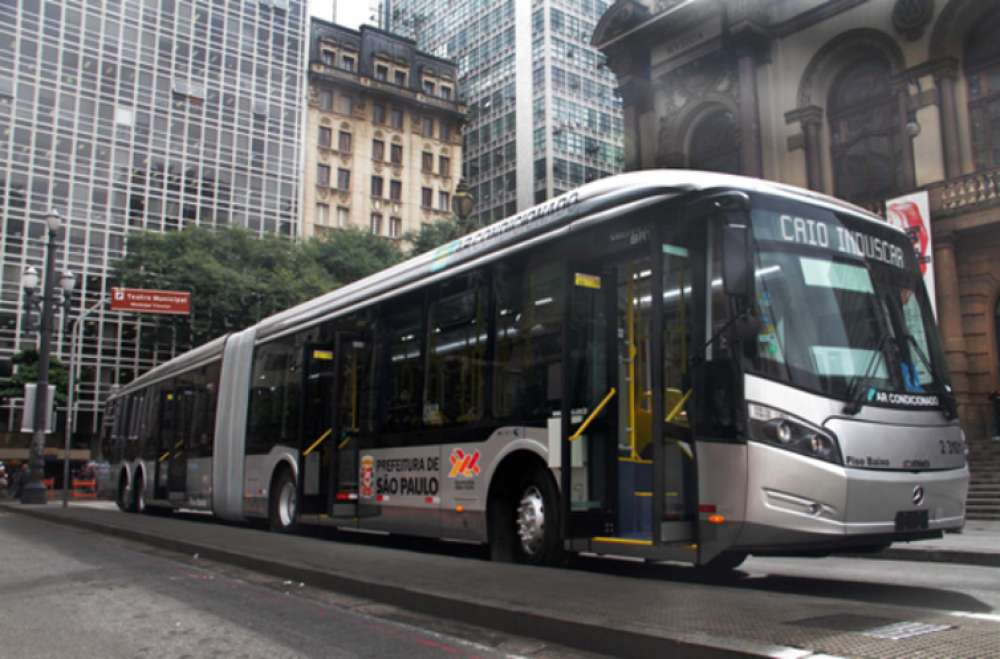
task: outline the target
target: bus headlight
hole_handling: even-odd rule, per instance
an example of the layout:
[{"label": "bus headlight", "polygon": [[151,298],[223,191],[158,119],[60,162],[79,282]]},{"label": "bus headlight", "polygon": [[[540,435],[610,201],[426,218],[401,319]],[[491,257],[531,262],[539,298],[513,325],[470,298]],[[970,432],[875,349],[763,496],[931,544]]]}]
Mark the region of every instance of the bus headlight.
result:
[{"label": "bus headlight", "polygon": [[776,409],[751,402],[748,406],[751,439],[836,464],[843,464],[837,440],[832,432],[815,426],[803,420]]}]

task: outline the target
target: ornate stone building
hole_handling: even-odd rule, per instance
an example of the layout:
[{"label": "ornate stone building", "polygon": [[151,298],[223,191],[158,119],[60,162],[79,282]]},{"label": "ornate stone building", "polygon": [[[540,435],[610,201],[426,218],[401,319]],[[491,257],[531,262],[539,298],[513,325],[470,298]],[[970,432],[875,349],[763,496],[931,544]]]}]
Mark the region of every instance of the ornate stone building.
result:
[{"label": "ornate stone building", "polygon": [[416,50],[414,41],[365,25],[358,31],[314,18],[311,25],[308,104],[306,132],[303,238],[336,228],[358,227],[395,239],[419,230],[421,224],[451,217],[451,198],[462,172],[462,128],[466,107],[458,100],[455,63]]},{"label": "ornate stone building", "polygon": [[881,211],[885,200],[920,189],[929,192],[939,320],[966,430],[982,466],[997,452],[988,393],[1000,387],[1000,38],[1000,3],[975,0],[619,0],[601,17],[592,42],[607,54],[624,99],[626,169],[685,167],[743,173],[812,188]]}]

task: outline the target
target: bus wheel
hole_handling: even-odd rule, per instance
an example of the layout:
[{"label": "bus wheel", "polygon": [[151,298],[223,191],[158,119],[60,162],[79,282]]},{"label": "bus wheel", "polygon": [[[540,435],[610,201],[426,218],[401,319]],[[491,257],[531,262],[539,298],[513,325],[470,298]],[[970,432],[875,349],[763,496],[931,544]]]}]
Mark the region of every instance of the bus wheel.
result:
[{"label": "bus wheel", "polygon": [[288,469],[282,469],[274,480],[270,493],[269,520],[270,529],[275,532],[286,533],[295,532],[297,525],[297,490],[294,478]]},{"label": "bus wheel", "polygon": [[137,474],[134,481],[129,504],[129,511],[136,513],[144,513],[146,509],[144,494],[144,484],[142,474]]},{"label": "bus wheel", "polygon": [[514,557],[517,562],[540,565],[552,565],[561,561],[562,553],[557,495],[554,484],[549,476],[539,469],[535,469],[526,476],[516,490],[517,494],[513,502],[513,543]]},{"label": "bus wheel", "polygon": [[130,503],[128,499],[131,496],[128,487],[128,479],[126,473],[123,471],[120,476],[116,494],[116,503],[119,509],[123,512],[130,512]]}]

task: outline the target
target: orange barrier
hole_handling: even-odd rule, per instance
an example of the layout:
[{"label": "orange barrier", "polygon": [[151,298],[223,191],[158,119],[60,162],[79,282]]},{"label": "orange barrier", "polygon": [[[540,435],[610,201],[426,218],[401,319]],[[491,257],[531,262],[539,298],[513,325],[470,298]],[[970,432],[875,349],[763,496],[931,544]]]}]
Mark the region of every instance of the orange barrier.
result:
[{"label": "orange barrier", "polygon": [[96,498],[96,480],[92,479],[72,479],[71,497],[79,499],[89,499]]}]

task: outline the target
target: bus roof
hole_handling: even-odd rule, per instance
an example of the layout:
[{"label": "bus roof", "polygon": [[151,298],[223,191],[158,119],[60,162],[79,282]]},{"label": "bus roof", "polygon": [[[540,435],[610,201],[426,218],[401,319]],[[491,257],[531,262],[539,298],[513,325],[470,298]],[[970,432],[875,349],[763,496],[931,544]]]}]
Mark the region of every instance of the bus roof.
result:
[{"label": "bus roof", "polygon": [[[843,212],[888,226],[881,218],[860,207],[814,191],[761,179],[720,173],[674,169],[636,171],[599,179],[492,224],[428,252],[416,256],[389,268],[262,319],[254,328],[258,340],[278,336],[371,303],[402,288],[433,278],[458,265],[515,245],[521,241],[568,226],[579,220],[625,205],[636,208],[681,196],[711,190],[730,189],[785,197]],[[188,367],[222,354],[225,337],[220,337],[150,370],[122,389],[120,393],[184,370]]]}]

